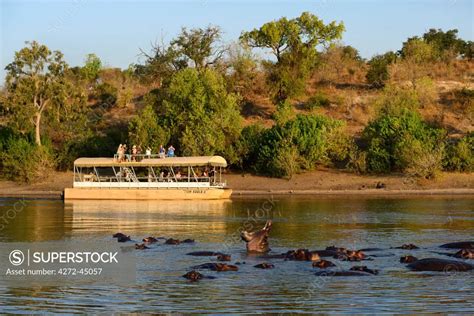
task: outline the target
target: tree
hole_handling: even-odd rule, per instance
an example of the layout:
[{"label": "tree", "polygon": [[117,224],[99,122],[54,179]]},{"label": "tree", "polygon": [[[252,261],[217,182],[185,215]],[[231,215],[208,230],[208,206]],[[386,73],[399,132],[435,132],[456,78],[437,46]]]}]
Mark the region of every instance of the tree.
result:
[{"label": "tree", "polygon": [[422,39],[418,37],[413,37],[404,42],[402,49],[400,52],[402,58],[402,62],[406,72],[406,75],[412,84],[413,88],[416,88],[416,80],[429,74],[431,65],[429,64],[434,61],[436,56],[435,51],[433,46]]},{"label": "tree", "polygon": [[167,44],[162,39],[160,43],[155,43],[152,47],[152,54],[147,54],[142,49],[142,53],[146,58],[145,65],[135,65],[135,74],[139,75],[146,81],[158,81],[159,85],[167,84],[167,80],[174,74],[182,69],[189,67],[194,67],[197,69],[202,69],[215,64],[223,57],[225,50],[217,45],[221,36],[221,32],[219,27],[209,26],[204,29],[200,28],[188,29],[183,27],[180,34],[174,39]]},{"label": "tree", "polygon": [[321,77],[333,83],[341,82],[352,79],[358,70],[363,65],[362,60],[357,50],[351,46],[345,46],[334,44],[328,47],[321,56],[322,63],[321,68]]},{"label": "tree", "polygon": [[215,26],[209,26],[204,29],[200,28],[196,28],[189,30],[183,27],[178,37],[170,42],[170,44],[174,51],[189,64],[198,69],[204,68],[216,63],[222,56],[225,50],[216,47],[216,43],[220,40],[221,34],[220,28]]},{"label": "tree", "polygon": [[422,35],[425,42],[433,46],[435,53],[438,58],[442,58],[449,57],[450,54],[453,53],[455,58],[462,53],[465,42],[461,39],[457,38],[458,29],[454,29],[444,32],[440,29],[431,29]]},{"label": "tree", "polygon": [[193,68],[186,68],[176,73],[167,86],[157,93],[155,97],[150,96],[148,101],[154,104],[160,125],[172,136],[170,140],[182,155],[202,155],[223,154],[232,164],[236,159],[233,146],[239,136],[241,128],[241,118],[238,107],[238,96],[233,93],[228,93],[222,76],[212,69],[204,69],[200,71]]},{"label": "tree", "polygon": [[7,65],[6,87],[7,91],[7,100],[10,116],[17,129],[25,133],[34,127],[35,131],[35,141],[37,145],[41,146],[41,126],[43,114],[50,108],[55,107],[61,107],[67,97],[70,87],[65,79],[65,74],[68,67],[64,61],[62,53],[58,51],[51,52],[46,46],[33,41],[34,42],[25,42],[28,46],[15,53],[14,61]]},{"label": "tree", "polygon": [[92,81],[97,79],[99,75],[99,73],[102,68],[102,63],[100,59],[94,54],[89,54],[86,56],[85,65],[81,68],[81,72],[83,76],[86,80]]},{"label": "tree", "polygon": [[258,48],[269,49],[276,59],[276,62],[269,61],[265,64],[269,70],[269,80],[275,88],[275,99],[276,103],[281,103],[289,97],[296,95],[303,90],[305,81],[316,63],[317,49],[318,46],[324,46],[337,39],[341,38],[344,27],[343,23],[338,24],[334,21],[326,25],[323,21],[316,16],[308,12],[303,12],[301,16],[290,20],[284,17],[278,20],[266,23],[259,28],[248,32],[243,32],[240,37],[241,42],[246,45],[253,48]]},{"label": "tree", "polygon": [[366,75],[367,82],[374,87],[379,88],[383,87],[390,77],[388,66],[396,61],[397,57],[395,53],[390,51],[382,55],[376,55],[368,62],[369,68]]},{"label": "tree", "polygon": [[159,122],[158,117],[153,108],[149,103],[142,111],[139,115],[134,117],[130,122],[128,128],[129,138],[130,144],[135,144],[149,147],[157,150],[161,144],[166,144],[169,139],[169,134],[160,126]]}]

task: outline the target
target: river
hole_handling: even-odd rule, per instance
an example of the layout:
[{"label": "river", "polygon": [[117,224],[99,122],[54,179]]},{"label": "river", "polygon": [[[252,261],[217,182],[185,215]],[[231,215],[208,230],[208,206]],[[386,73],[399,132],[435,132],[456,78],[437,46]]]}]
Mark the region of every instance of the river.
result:
[{"label": "river", "polygon": [[[1,226],[0,243],[84,240],[91,240],[117,244],[111,235],[120,231],[131,235],[136,240],[149,236],[164,236],[182,239],[191,238],[196,239],[196,244],[167,245],[157,244],[146,250],[133,250],[137,260],[135,281],[125,286],[98,284],[92,287],[65,283],[54,286],[18,287],[0,282],[0,313],[43,313],[184,312],[236,313],[253,312],[417,313],[421,312],[442,313],[473,313],[474,272],[442,273],[411,272],[398,260],[401,255],[412,254],[418,257],[446,257],[435,252],[443,252],[438,246],[444,243],[474,239],[474,197],[434,197],[384,198],[380,197],[330,198],[269,196],[254,198],[241,198],[230,201],[162,202],[126,201],[81,201],[70,203],[54,200],[34,200],[0,199]],[[368,277],[318,277],[313,274],[317,271],[309,262],[285,261],[281,259],[266,260],[246,254],[245,243],[236,238],[243,227],[252,228],[262,227],[267,219],[274,220],[269,240],[273,254],[297,248],[320,249],[333,245],[354,249],[370,247],[383,248],[372,261],[355,262],[338,262],[338,268],[347,269],[354,265],[365,265],[380,271],[379,275]],[[232,263],[240,262],[239,272],[202,272],[216,278],[190,282],[181,277],[191,266],[211,261],[211,258],[186,256],[189,251],[218,250],[232,254]],[[269,270],[256,269],[252,266],[265,261],[273,263],[276,268]],[[391,249],[406,243],[413,243],[422,248],[417,250]]]}]

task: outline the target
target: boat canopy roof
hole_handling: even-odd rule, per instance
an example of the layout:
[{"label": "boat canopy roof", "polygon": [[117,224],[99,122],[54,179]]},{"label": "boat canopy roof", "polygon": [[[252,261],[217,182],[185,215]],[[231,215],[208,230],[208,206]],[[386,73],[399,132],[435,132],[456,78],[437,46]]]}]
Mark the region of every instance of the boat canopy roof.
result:
[{"label": "boat canopy roof", "polygon": [[177,157],[155,158],[144,158],[140,161],[127,161],[119,162],[111,158],[104,158],[100,157],[94,158],[79,158],[74,161],[74,167],[118,167],[123,166],[144,167],[148,166],[153,167],[172,167],[195,166],[203,166],[224,167],[228,166],[226,160],[220,156],[197,156],[195,157]]}]

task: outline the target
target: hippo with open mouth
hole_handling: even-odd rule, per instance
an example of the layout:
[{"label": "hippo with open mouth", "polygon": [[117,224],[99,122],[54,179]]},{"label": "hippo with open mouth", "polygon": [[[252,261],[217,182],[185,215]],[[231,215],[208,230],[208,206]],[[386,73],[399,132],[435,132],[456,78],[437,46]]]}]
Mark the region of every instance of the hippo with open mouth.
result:
[{"label": "hippo with open mouth", "polygon": [[250,232],[244,231],[241,233],[241,237],[246,243],[246,247],[248,252],[255,253],[265,253],[270,251],[268,240],[268,235],[272,225],[272,221],[268,220],[265,225],[262,229],[254,232]]}]

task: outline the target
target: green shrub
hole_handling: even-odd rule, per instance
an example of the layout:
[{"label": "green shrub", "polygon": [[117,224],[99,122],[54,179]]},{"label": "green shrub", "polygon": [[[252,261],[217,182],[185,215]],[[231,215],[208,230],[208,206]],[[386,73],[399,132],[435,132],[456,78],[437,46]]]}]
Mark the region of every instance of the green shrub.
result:
[{"label": "green shrub", "polygon": [[375,88],[379,88],[383,87],[390,77],[388,66],[396,61],[397,57],[395,53],[391,52],[387,52],[386,54],[374,56],[368,63],[369,67],[368,71],[366,75],[367,82]]},{"label": "green shrub", "polygon": [[383,114],[369,124],[363,131],[363,138],[368,145],[367,154],[367,169],[369,172],[382,173],[387,173],[391,171],[401,171],[426,177],[430,177],[435,174],[436,170],[425,171],[420,169],[430,169],[427,165],[427,163],[422,161],[423,156],[433,155],[430,159],[432,160],[431,169],[439,169],[440,160],[435,158],[442,156],[443,152],[443,139],[446,131],[440,129],[432,128],[423,121],[418,113],[404,109],[399,115]]},{"label": "green shrub", "polygon": [[238,141],[237,140],[236,148],[238,159],[236,165],[242,169],[252,169],[252,164],[256,161],[259,150],[262,134],[264,130],[263,126],[257,124],[253,124],[245,127],[242,129],[241,134]]},{"label": "green shrub", "polygon": [[446,150],[446,154],[444,158],[443,164],[446,170],[452,171],[467,172],[474,172],[474,133],[473,131],[456,142],[448,144]]},{"label": "green shrub", "polygon": [[330,105],[330,101],[323,93],[319,93],[315,95],[314,95],[308,99],[308,100],[305,104],[305,108],[309,110],[311,110],[322,107],[326,107]]},{"label": "green shrub", "polygon": [[[278,124],[262,132],[260,143],[254,164],[254,168],[257,172],[277,177],[290,176],[301,169],[313,169],[318,163],[326,165],[330,164],[332,160],[347,156],[339,147],[345,138],[341,136],[343,126],[343,122],[319,115],[297,115],[296,118],[287,122],[283,125]],[[289,164],[289,157],[292,157],[292,164]]]},{"label": "green shrub", "polygon": [[31,182],[37,180],[46,178],[48,169],[52,167],[52,161],[50,152],[46,146],[38,146],[24,138],[9,138],[6,142],[0,155],[0,159],[2,172],[1,173],[4,178],[20,182]]},{"label": "green shrub", "polygon": [[282,125],[283,125],[287,122],[293,119],[295,115],[295,113],[291,104],[287,101],[282,101],[284,102],[280,102],[277,106],[277,111],[273,114],[273,118],[277,124]]},{"label": "green shrub", "polygon": [[408,89],[390,85],[387,85],[384,89],[382,94],[379,96],[375,102],[375,107],[377,111],[380,115],[384,115],[384,114],[397,116],[406,110],[410,111],[414,111],[418,110],[420,106],[420,102],[417,93],[414,89]]},{"label": "green shrub", "polygon": [[110,107],[115,105],[117,101],[118,97],[118,89],[114,86],[106,82],[99,84],[96,88],[96,92],[95,90],[96,97],[100,103],[101,104],[107,106],[105,107]]},{"label": "green shrub", "polygon": [[300,168],[299,161],[299,155],[298,150],[296,146],[293,145],[288,147],[281,147],[277,150],[276,155],[273,161],[272,167],[273,167],[275,173],[283,177],[291,179],[295,174],[299,172]]}]

